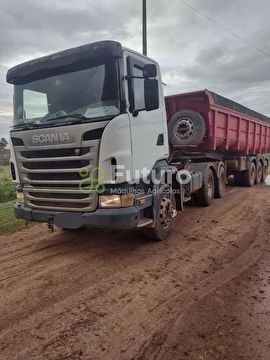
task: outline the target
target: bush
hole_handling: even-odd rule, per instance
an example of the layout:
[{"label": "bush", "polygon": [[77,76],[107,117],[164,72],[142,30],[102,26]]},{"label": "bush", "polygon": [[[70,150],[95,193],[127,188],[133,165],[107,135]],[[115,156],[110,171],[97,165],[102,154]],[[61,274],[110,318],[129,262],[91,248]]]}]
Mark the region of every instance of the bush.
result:
[{"label": "bush", "polygon": [[11,180],[7,179],[1,179],[0,182],[0,203],[3,202],[11,201],[16,199],[16,187],[14,183]]},{"label": "bush", "polygon": [[9,172],[9,168],[8,166],[2,167],[0,165],[0,203],[11,201],[16,199],[16,184],[12,182],[11,177]]},{"label": "bush", "polygon": [[0,147],[0,166],[5,166],[9,165],[10,155],[10,151],[6,149],[1,149]]}]

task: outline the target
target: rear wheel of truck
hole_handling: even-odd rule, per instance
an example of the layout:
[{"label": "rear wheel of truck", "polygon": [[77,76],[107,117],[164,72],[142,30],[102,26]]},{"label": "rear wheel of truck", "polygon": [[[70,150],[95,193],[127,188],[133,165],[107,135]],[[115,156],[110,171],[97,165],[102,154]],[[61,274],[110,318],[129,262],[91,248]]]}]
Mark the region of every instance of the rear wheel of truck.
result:
[{"label": "rear wheel of truck", "polygon": [[194,199],[195,197],[196,203],[200,206],[210,206],[214,197],[215,191],[215,181],[213,171],[209,168],[208,168],[205,173],[205,174],[202,187],[194,194]]},{"label": "rear wheel of truck", "polygon": [[253,161],[250,165],[249,169],[244,171],[243,174],[243,185],[247,187],[251,187],[255,184],[256,178],[256,166],[254,162]]},{"label": "rear wheel of truck", "polygon": [[161,186],[158,190],[156,206],[155,209],[156,213],[155,228],[146,228],[144,229],[147,236],[153,240],[158,241],[163,241],[167,239],[170,235],[173,229],[176,213],[176,203],[174,195],[171,186],[167,184]]},{"label": "rear wheel of truck", "polygon": [[221,166],[219,170],[218,178],[217,181],[217,185],[215,189],[215,198],[222,198],[224,196],[226,187],[226,177],[225,170],[224,166]]}]

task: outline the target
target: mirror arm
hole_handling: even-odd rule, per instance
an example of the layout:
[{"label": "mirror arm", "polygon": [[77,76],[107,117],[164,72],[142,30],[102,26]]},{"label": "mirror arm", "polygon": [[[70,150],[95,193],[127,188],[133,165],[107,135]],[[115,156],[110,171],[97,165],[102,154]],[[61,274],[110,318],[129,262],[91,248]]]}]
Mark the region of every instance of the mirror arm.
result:
[{"label": "mirror arm", "polygon": [[140,77],[131,75],[127,75],[123,78],[126,80],[135,79],[146,79],[144,77]]}]

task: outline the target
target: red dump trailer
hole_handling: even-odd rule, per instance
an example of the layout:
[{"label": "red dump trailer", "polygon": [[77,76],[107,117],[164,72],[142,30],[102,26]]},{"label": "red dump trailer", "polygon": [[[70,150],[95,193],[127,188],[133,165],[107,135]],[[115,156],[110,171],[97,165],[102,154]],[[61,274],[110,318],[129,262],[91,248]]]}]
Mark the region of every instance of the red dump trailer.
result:
[{"label": "red dump trailer", "polygon": [[223,197],[224,187],[230,176],[234,178],[235,185],[249,187],[264,182],[268,172],[268,159],[263,155],[270,152],[270,118],[269,118],[233,101],[208,90],[192,92],[167,96],[165,100],[168,124],[168,133],[171,149],[171,163],[191,171],[198,171],[203,174],[205,185],[194,195],[204,206],[211,202],[207,195],[207,187],[215,177],[215,197]]},{"label": "red dump trailer", "polygon": [[[194,151],[219,151],[225,154],[254,155],[270,153],[270,119],[231,100],[225,98],[208,90],[200,91],[175,95],[166,97],[167,118],[172,128],[176,121],[171,121],[174,115],[174,119],[182,117],[182,120],[178,121],[178,128],[181,133],[181,125],[182,127],[182,139],[181,134],[178,143],[174,134],[170,137],[173,147],[179,147],[192,151],[192,146]],[[188,120],[188,116],[181,116],[178,111],[182,111],[185,114],[185,110],[192,110],[201,115],[198,125]],[[194,133],[192,127],[199,126],[202,131],[201,135],[202,139],[194,143],[191,138]]]}]

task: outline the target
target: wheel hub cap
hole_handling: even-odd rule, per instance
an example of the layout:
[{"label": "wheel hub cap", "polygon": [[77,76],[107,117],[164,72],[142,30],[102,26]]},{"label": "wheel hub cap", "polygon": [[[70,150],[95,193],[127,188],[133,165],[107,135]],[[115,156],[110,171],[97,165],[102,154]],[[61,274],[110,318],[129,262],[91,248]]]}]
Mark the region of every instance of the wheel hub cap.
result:
[{"label": "wheel hub cap", "polygon": [[172,200],[168,198],[163,198],[160,207],[160,220],[162,225],[164,226],[168,226],[173,220],[177,213],[175,209],[174,208]]},{"label": "wheel hub cap", "polygon": [[194,129],[194,125],[190,118],[181,118],[175,125],[174,131],[174,135],[182,140],[187,139],[193,134]]}]

